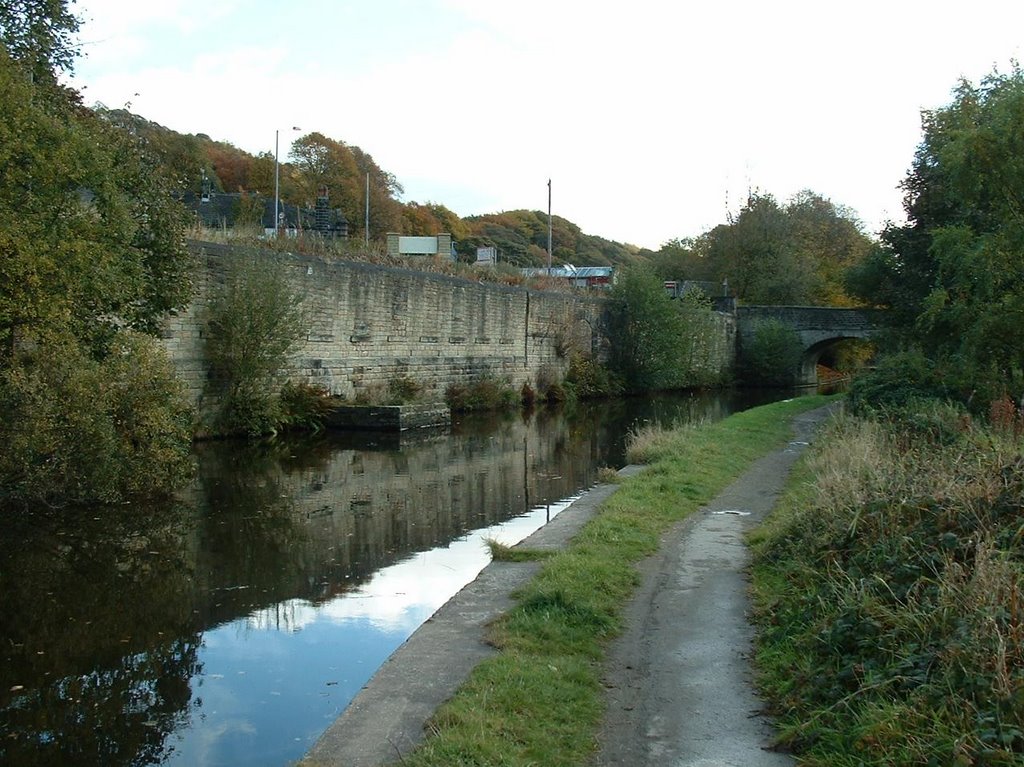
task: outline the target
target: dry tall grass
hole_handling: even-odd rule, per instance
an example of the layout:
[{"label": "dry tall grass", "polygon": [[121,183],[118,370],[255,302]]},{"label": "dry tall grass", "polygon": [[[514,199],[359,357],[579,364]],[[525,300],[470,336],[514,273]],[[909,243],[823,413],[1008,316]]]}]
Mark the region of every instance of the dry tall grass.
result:
[{"label": "dry tall grass", "polygon": [[1024,764],[1024,443],[1009,429],[987,431],[958,415],[942,427],[943,440],[934,441],[901,423],[839,418],[821,438],[801,469],[802,484],[792,490],[755,544],[765,688],[783,713],[786,740],[802,752],[808,765]]}]

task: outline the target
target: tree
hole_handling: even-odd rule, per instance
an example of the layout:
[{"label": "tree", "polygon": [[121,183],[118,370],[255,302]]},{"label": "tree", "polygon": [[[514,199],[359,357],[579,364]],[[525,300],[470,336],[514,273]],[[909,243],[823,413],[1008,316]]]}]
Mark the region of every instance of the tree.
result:
[{"label": "tree", "polygon": [[852,300],[846,291],[844,276],[847,269],[866,258],[874,243],[864,234],[852,212],[809,190],[797,194],[783,207],[771,195],[752,193],[738,215],[695,240],[670,240],[653,258],[666,279],[701,279],[721,282],[726,280],[734,294],[748,303],[775,304],[850,305]]},{"label": "tree", "polygon": [[752,337],[742,350],[742,365],[744,376],[748,384],[776,386],[792,385],[796,379],[803,351],[799,336],[793,328],[775,320],[767,320],[756,326]]},{"label": "tree", "polygon": [[377,240],[384,238],[389,231],[398,231],[401,225],[402,207],[395,198],[405,191],[394,175],[381,169],[374,161],[372,157],[357,146],[350,146],[349,150],[354,157],[361,181],[361,193],[357,198],[362,215],[355,221],[350,220],[350,225],[355,224],[355,228],[361,230],[365,228],[366,180],[369,179],[369,200],[370,238]]},{"label": "tree", "polygon": [[653,268],[663,280],[685,280],[708,281],[716,279],[717,273],[707,256],[708,237],[699,238],[673,239],[663,244],[657,253],[652,256],[651,260]]},{"label": "tree", "polygon": [[70,70],[78,53],[73,42],[80,25],[79,20],[70,12],[68,0],[0,0],[0,40],[11,60],[26,70],[33,82],[55,83],[57,72]]},{"label": "tree", "polygon": [[734,221],[715,228],[709,234],[708,257],[715,266],[718,280],[728,279],[729,285],[741,299],[754,304],[791,304],[808,303],[815,289],[816,276],[812,262],[796,248],[791,237],[790,224],[786,212],[772,196],[753,193]]},{"label": "tree", "polygon": [[185,304],[190,296],[189,259],[181,238],[185,214],[173,200],[134,140],[79,105],[72,95],[43,90],[22,78],[19,68],[0,50],[0,105],[6,118],[0,124],[0,165],[6,169],[0,178],[0,204],[6,214],[0,230],[0,338],[9,355],[16,335],[31,337],[59,331],[69,332],[99,353],[118,327],[126,325],[151,332],[161,313]]},{"label": "tree", "polygon": [[863,233],[854,213],[843,206],[837,205],[811,190],[804,190],[793,197],[786,206],[786,214],[789,221],[789,236],[797,263],[809,263],[813,265],[814,275],[807,298],[809,303],[836,306],[852,305],[854,301],[846,291],[844,277],[847,270],[863,261],[874,246],[871,240]]},{"label": "tree", "polygon": [[302,137],[293,144],[291,155],[293,162],[289,169],[289,177],[294,182],[298,195],[296,201],[312,207],[321,188],[327,187],[332,207],[340,208],[349,222],[351,234],[363,233],[365,216],[366,179],[369,174],[370,190],[370,237],[379,240],[389,231],[401,228],[402,215],[401,206],[393,197],[403,191],[393,175],[382,170],[367,153],[356,147],[315,132]]},{"label": "tree", "polygon": [[227,433],[241,432],[253,436],[273,432],[281,421],[280,401],[270,393],[291,351],[306,332],[309,321],[302,307],[304,295],[290,283],[286,267],[263,258],[237,255],[227,262],[225,282],[214,291],[205,318],[209,331],[205,337],[205,355],[220,389],[222,409],[219,428]]},{"label": "tree", "polygon": [[611,348],[610,368],[620,376],[630,392],[673,388],[679,381],[678,371],[681,365],[677,352],[680,340],[685,334],[682,315],[665,293],[662,282],[651,271],[638,267],[625,269],[619,277],[612,291],[612,306],[609,319],[609,336]]},{"label": "tree", "polygon": [[976,85],[961,80],[950,105],[923,114],[923,137],[904,185],[908,224],[889,228],[882,234],[887,250],[875,253],[863,267],[852,274],[850,283],[864,298],[894,308],[903,330],[935,358],[950,357],[960,361],[959,368],[970,368],[978,384],[983,378],[994,386],[1020,386],[1024,357],[1020,334],[1024,321],[1024,137],[1024,73],[1015,65],[1009,74],[991,74]]},{"label": "tree", "polygon": [[[77,92],[58,86],[55,69],[70,66],[69,36],[78,26],[66,17],[66,2],[0,4],[4,46],[0,50],[0,206],[4,214],[0,224],[0,401],[5,417],[0,433],[0,503],[120,501],[133,495],[169,491],[183,477],[189,441],[190,416],[165,354],[153,339],[131,331],[155,332],[163,313],[186,304],[191,295],[190,258],[182,238],[186,213],[172,198],[161,174],[148,158],[139,137],[123,130],[106,112],[94,113],[82,107]],[[25,23],[12,28],[12,17]]]}]

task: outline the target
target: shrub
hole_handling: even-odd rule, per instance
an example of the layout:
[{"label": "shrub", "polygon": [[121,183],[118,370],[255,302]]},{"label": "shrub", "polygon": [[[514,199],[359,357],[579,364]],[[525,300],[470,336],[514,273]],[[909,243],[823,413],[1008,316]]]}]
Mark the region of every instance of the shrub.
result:
[{"label": "shrub", "polygon": [[301,306],[304,296],[289,283],[284,265],[265,257],[238,256],[228,264],[224,285],[214,292],[206,314],[205,354],[221,398],[221,414],[216,428],[229,433],[241,433],[253,436],[274,432],[282,419],[281,403],[273,393],[275,380],[293,348],[305,334],[308,323]]},{"label": "shrub", "polygon": [[569,396],[564,386],[560,383],[557,382],[550,385],[545,392],[545,401],[552,403],[556,403],[565,402]]},{"label": "shrub", "polygon": [[649,270],[633,266],[623,272],[613,289],[608,328],[611,347],[610,365],[630,391],[640,391],[666,389],[679,385],[680,378],[679,341],[685,334],[683,315],[667,297],[662,282]]},{"label": "shrub", "polygon": [[508,381],[485,377],[467,384],[452,384],[446,390],[446,401],[450,408],[454,412],[481,410],[494,410],[505,409],[518,406],[521,397],[511,386]]},{"label": "shrub", "polygon": [[47,342],[14,357],[0,374],[0,407],[6,415],[0,424],[0,492],[8,501],[52,503],[120,502],[131,497],[167,495],[189,475],[191,414],[165,354],[150,337],[123,331],[115,337],[108,356],[100,362],[88,355],[78,343],[68,338]]},{"label": "shrub", "polygon": [[280,406],[279,423],[286,428],[320,431],[323,427],[324,421],[330,409],[330,395],[325,387],[304,382],[289,382],[285,383],[280,392],[279,399]]},{"label": "shrub", "polygon": [[570,362],[564,383],[574,396],[582,399],[615,396],[622,393],[623,387],[621,380],[594,358],[576,353],[570,356]]},{"label": "shrub", "polygon": [[918,351],[908,351],[886,355],[880,358],[877,366],[873,371],[857,377],[852,383],[847,400],[852,412],[861,415],[879,411],[894,411],[927,400],[948,400],[953,394],[936,364]]},{"label": "shrub", "polygon": [[388,398],[389,404],[406,404],[415,401],[420,395],[423,389],[423,385],[419,382],[406,376],[399,376],[388,381]]},{"label": "shrub", "polygon": [[754,330],[753,337],[744,344],[742,350],[742,366],[744,378],[750,383],[774,386],[792,385],[796,378],[803,351],[799,336],[794,329],[777,320],[767,320],[760,323]]}]

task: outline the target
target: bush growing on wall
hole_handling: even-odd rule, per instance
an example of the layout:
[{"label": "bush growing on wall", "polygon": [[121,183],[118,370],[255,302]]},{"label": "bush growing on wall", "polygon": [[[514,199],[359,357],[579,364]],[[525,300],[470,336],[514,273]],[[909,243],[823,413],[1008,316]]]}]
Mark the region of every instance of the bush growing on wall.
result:
[{"label": "bush growing on wall", "polygon": [[748,383],[775,386],[792,385],[795,381],[802,355],[802,345],[796,331],[778,320],[766,320],[758,325],[753,334],[753,338],[744,344],[742,351],[742,364],[743,374]]},{"label": "bush growing on wall", "polygon": [[482,410],[498,410],[512,408],[521,404],[521,393],[512,388],[508,380],[485,375],[467,384],[452,384],[446,389],[445,398],[450,409],[455,412]]},{"label": "bush growing on wall", "polygon": [[305,334],[308,323],[302,308],[303,294],[290,284],[284,265],[265,257],[239,255],[227,263],[225,282],[213,295],[207,313],[205,354],[222,401],[220,421],[215,427],[229,433],[242,433],[252,436],[275,432],[281,420],[280,400],[275,392],[276,380],[292,349]]},{"label": "bush growing on wall", "polygon": [[621,394],[623,390],[622,382],[597,360],[592,357],[579,353],[573,353],[570,358],[569,368],[566,374],[565,385],[573,397],[582,399],[617,396]]}]

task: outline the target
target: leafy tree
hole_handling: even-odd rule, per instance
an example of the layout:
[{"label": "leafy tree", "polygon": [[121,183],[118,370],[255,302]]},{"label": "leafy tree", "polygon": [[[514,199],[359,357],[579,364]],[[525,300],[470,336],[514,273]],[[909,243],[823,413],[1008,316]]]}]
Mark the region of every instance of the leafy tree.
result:
[{"label": "leafy tree", "polygon": [[844,279],[847,270],[863,261],[874,246],[871,240],[863,234],[854,212],[806,189],[793,197],[786,206],[786,214],[789,221],[789,237],[795,253],[794,262],[811,264],[815,275],[810,281],[813,288],[806,296],[808,303],[841,306],[854,303],[846,291]]},{"label": "leafy tree", "polygon": [[875,252],[850,278],[851,287],[868,300],[893,307],[904,332],[935,358],[952,357],[976,372],[976,384],[985,379],[993,386],[1019,386],[1024,357],[1020,336],[1024,321],[1024,93],[1024,73],[1016,65],[1009,74],[992,74],[976,85],[961,80],[950,105],[923,114],[923,138],[904,186],[908,224],[884,231],[885,250]]},{"label": "leafy tree", "polygon": [[734,221],[717,227],[708,234],[708,257],[715,266],[718,278],[728,279],[730,287],[743,300],[756,304],[802,304],[813,290],[814,273],[812,266],[794,247],[790,238],[789,223],[785,210],[769,195],[752,194]]},{"label": "leafy tree", "polygon": [[675,280],[680,279],[706,281],[715,280],[718,276],[718,272],[707,257],[708,237],[675,239],[665,243],[651,258],[653,268],[663,280]]},{"label": "leafy tree", "polygon": [[661,281],[650,270],[635,267],[626,270],[620,275],[612,291],[613,303],[609,320],[609,336],[611,348],[610,367],[624,382],[629,391],[669,389],[679,383],[678,371],[682,363],[677,354],[680,339],[686,334],[682,315],[666,295]]},{"label": "leafy tree", "polygon": [[365,217],[366,177],[369,173],[370,187],[370,238],[378,239],[401,226],[401,207],[393,197],[403,191],[393,175],[380,169],[369,155],[358,148],[315,132],[303,136],[293,144],[292,153],[293,164],[288,168],[288,174],[295,186],[298,196],[296,201],[309,206],[313,205],[321,187],[327,186],[332,207],[340,208],[349,222],[349,233],[357,235],[363,233]]},{"label": "leafy tree", "polygon": [[245,191],[272,194],[272,185],[265,185],[261,188],[254,185],[253,172],[256,158],[226,142],[215,142],[204,136],[200,136],[202,150],[207,162],[220,182],[222,190],[226,192],[234,192]]},{"label": "leafy tree", "polygon": [[80,22],[69,9],[69,0],[0,0],[0,42],[12,60],[24,68],[33,82],[55,83],[55,72],[70,70],[78,53],[74,44],[74,38],[78,31]]},{"label": "leafy tree", "polygon": [[741,360],[744,376],[748,383],[775,386],[792,385],[796,378],[803,350],[798,334],[792,327],[775,320],[769,320],[761,323],[754,331],[753,336],[741,351]]},{"label": "leafy tree", "polygon": [[136,142],[98,116],[80,107],[73,94],[41,89],[25,80],[19,67],[0,50],[0,102],[5,118],[0,124],[0,206],[7,212],[0,233],[0,338],[9,355],[17,337],[29,338],[58,331],[69,332],[99,352],[121,325],[152,331],[163,312],[185,304],[190,296],[189,259],[181,238],[185,214],[172,200]]},{"label": "leafy tree", "polygon": [[211,180],[215,192],[224,190],[215,168],[208,158],[203,145],[209,142],[196,135],[182,134],[150,121],[125,109],[109,109],[98,103],[93,110],[108,123],[123,133],[132,136],[136,142],[158,166],[171,191],[178,194],[189,192],[199,193],[204,178]]},{"label": "leafy tree", "polygon": [[[273,154],[269,152],[264,152],[254,156],[247,177],[246,191],[258,193],[268,198],[272,198],[274,190],[274,167],[275,163]],[[282,199],[292,202],[298,199],[288,168],[280,169],[279,178],[280,191]]]},{"label": "leafy tree", "polygon": [[165,311],[185,305],[191,296],[190,259],[182,239],[185,217],[136,136],[126,132],[106,113],[83,109],[76,92],[58,86],[55,70],[71,66],[70,37],[77,28],[64,2],[0,4],[4,46],[0,50],[0,205],[5,214],[0,222],[0,402],[5,416],[0,435],[0,503],[38,501],[53,503],[121,500],[132,495],[168,491],[181,479],[189,442],[189,416],[163,350],[152,340],[131,331],[154,332]]},{"label": "leafy tree", "polygon": [[112,353],[98,360],[72,339],[48,338],[30,350],[20,351],[0,369],[0,408],[5,415],[0,424],[0,502],[63,504],[93,502],[119,502],[132,497],[170,494],[190,470],[191,414],[165,354],[151,337],[123,331],[112,340]]},{"label": "leafy tree", "polygon": [[696,239],[668,241],[652,259],[665,279],[697,279],[728,283],[732,292],[747,303],[774,304],[847,305],[853,302],[845,290],[845,270],[867,258],[873,243],[862,231],[852,212],[813,192],[804,190],[782,206],[770,195],[752,193],[738,215]]},{"label": "leafy tree", "polygon": [[359,202],[358,207],[361,215],[354,221],[350,218],[350,226],[361,231],[365,228],[366,181],[369,176],[369,198],[370,238],[378,240],[384,238],[389,231],[396,231],[400,227],[401,213],[401,204],[395,199],[405,191],[394,175],[381,169],[374,161],[372,157],[357,146],[350,146],[349,150],[355,159],[361,183],[360,192],[355,198]]}]

